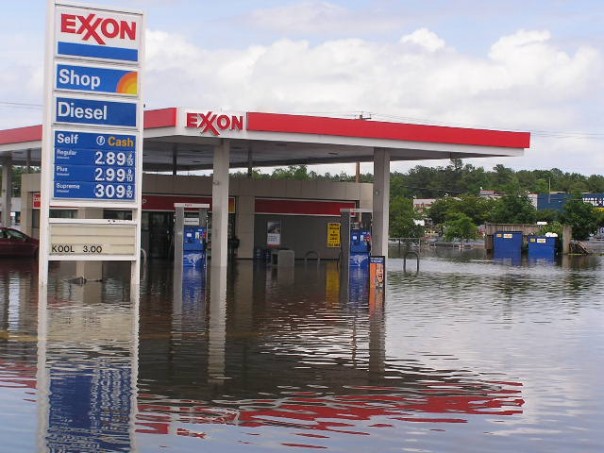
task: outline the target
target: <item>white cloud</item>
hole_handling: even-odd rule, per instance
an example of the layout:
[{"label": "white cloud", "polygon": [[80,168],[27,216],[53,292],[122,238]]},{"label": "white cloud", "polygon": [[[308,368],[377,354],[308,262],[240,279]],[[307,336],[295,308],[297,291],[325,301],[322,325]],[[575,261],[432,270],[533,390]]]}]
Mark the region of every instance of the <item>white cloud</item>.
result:
[{"label": "white cloud", "polygon": [[[422,27],[391,44],[358,39],[326,40],[316,46],[305,40],[282,39],[265,46],[252,46],[239,50],[207,49],[180,36],[154,31],[148,33],[146,89],[149,107],[156,108],[171,105],[181,105],[240,110],[261,110],[291,112],[352,114],[364,111],[387,115],[407,121],[415,119],[438,124],[523,130],[555,131],[584,130],[591,122],[589,105],[603,98],[594,88],[602,77],[602,54],[594,48],[583,46],[571,53],[556,46],[549,32],[522,30],[498,39],[483,57],[465,55],[452,48],[434,32]],[[569,140],[545,138],[533,140],[534,145],[523,159],[506,159],[503,164],[513,166],[514,160],[528,167],[549,167],[552,160],[567,159]],[[577,140],[572,143],[574,152],[584,157],[593,151],[594,141]]]},{"label": "white cloud", "polygon": [[356,10],[349,5],[341,6],[334,3],[323,1],[304,1],[282,6],[255,10],[245,19],[245,23],[252,28],[262,30],[269,30],[289,36],[356,36],[374,33],[382,34],[386,31],[400,28],[408,19],[395,14],[388,14],[373,4],[371,8]]},{"label": "white cloud", "polygon": [[434,33],[424,27],[415,31],[409,35],[403,36],[400,41],[402,44],[408,43],[412,43],[421,47],[431,52],[434,52],[441,49],[445,48],[445,42]]},{"label": "white cloud", "polygon": [[[568,44],[547,30],[521,30],[493,39],[491,46],[481,54],[456,48],[441,34],[420,23],[416,30],[404,28],[401,16],[389,18],[376,9],[367,14],[380,20],[369,20],[357,11],[326,2],[303,2],[272,9],[256,10],[246,18],[258,28],[281,29],[283,38],[272,38],[263,43],[234,48],[192,40],[185,29],[172,33],[153,28],[147,32],[144,89],[147,108],[178,106],[220,109],[353,114],[363,111],[400,121],[416,121],[452,125],[523,130],[556,131],[600,130],[604,82],[601,49],[583,44]],[[34,47],[25,36],[12,36],[0,53],[6,63],[0,73],[0,93],[3,101],[42,102],[42,49],[36,52],[23,51]],[[597,140],[548,138],[541,137],[523,159],[505,159],[504,164],[536,165],[559,158],[576,165],[577,161],[568,159],[570,149],[583,157],[594,151]],[[42,115],[26,110],[7,115],[3,107],[3,127],[38,123]],[[398,36],[383,42],[384,34],[370,39],[372,28],[398,29]],[[350,38],[329,39],[325,36],[354,36]]]}]

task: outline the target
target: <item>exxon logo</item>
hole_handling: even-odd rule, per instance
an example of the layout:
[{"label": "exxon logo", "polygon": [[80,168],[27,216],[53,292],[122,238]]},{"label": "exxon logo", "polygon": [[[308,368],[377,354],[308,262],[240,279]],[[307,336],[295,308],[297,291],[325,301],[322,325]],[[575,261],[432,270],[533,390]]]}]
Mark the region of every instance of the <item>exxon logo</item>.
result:
[{"label": "exxon logo", "polygon": [[206,113],[187,113],[186,122],[186,128],[199,128],[201,134],[208,132],[216,136],[220,135],[222,131],[239,131],[243,130],[244,120],[242,115],[235,115],[217,114],[210,111]]},{"label": "exxon logo", "polygon": [[81,15],[62,13],[60,19],[60,32],[80,35],[83,41],[95,42],[101,45],[106,45],[106,39],[115,39],[135,41],[137,34],[137,25],[136,21],[119,20],[112,17],[99,17],[96,13],[91,13],[87,15]]}]

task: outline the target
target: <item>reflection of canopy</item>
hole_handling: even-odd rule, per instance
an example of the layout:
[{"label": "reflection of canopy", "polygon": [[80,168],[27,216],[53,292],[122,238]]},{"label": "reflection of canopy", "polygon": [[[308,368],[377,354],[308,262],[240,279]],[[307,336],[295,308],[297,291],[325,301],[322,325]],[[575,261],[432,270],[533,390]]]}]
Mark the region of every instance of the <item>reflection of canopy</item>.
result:
[{"label": "reflection of canopy", "polygon": [[[18,387],[34,389],[36,388],[36,367],[25,364],[13,363],[12,362],[0,361],[0,387]],[[2,339],[2,332],[0,332],[0,339]]]},{"label": "reflection of canopy", "polygon": [[[522,413],[523,400],[519,388],[522,384],[510,382],[473,384],[437,382],[426,385],[420,393],[403,391],[398,388],[369,386],[350,388],[351,394],[343,395],[322,395],[312,392],[300,392],[284,399],[261,399],[237,401],[219,401],[214,404],[201,401],[173,401],[162,403],[160,399],[145,395],[139,396],[138,432],[165,434],[171,432],[170,424],[174,422],[184,422],[192,424],[231,424],[245,427],[282,426],[296,427],[308,430],[335,431],[362,434],[369,434],[358,431],[366,427],[361,422],[379,421],[384,427],[393,426],[384,421],[444,423],[467,423],[467,415],[491,415],[508,416]],[[177,434],[188,435],[187,430],[179,430]],[[443,418],[438,414],[447,414]]]}]

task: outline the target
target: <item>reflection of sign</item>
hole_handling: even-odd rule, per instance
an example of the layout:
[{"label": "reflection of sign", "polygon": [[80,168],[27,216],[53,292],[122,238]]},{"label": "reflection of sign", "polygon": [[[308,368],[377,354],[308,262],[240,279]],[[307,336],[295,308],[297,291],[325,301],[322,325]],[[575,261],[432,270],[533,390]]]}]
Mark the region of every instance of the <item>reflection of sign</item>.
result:
[{"label": "reflection of sign", "polygon": [[327,228],[328,229],[327,236],[327,247],[338,248],[341,246],[340,227],[340,223],[328,223]]},{"label": "reflection of sign", "polygon": [[281,243],[281,221],[267,221],[267,247],[280,247]]}]

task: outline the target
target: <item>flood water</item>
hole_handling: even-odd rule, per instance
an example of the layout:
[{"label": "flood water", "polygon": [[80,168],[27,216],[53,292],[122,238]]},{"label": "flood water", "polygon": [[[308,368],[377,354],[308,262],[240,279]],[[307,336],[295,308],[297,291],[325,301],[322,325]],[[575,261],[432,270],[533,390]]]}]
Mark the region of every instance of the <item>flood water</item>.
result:
[{"label": "flood water", "polygon": [[170,263],[150,261],[144,270],[139,294],[129,291],[129,268],[117,262],[109,266],[105,283],[70,284],[73,269],[66,263],[52,266],[48,292],[38,294],[36,261],[0,261],[0,452],[264,452],[268,451],[403,452],[603,452],[602,423],[604,419],[604,257],[567,257],[559,263],[490,261],[481,250],[434,250],[421,258],[419,272],[403,269],[403,259],[389,258],[384,303],[362,284],[342,285],[335,262],[297,262],[294,269],[268,267],[262,263],[239,262],[229,268],[227,277],[202,276],[192,269],[175,281]]}]

